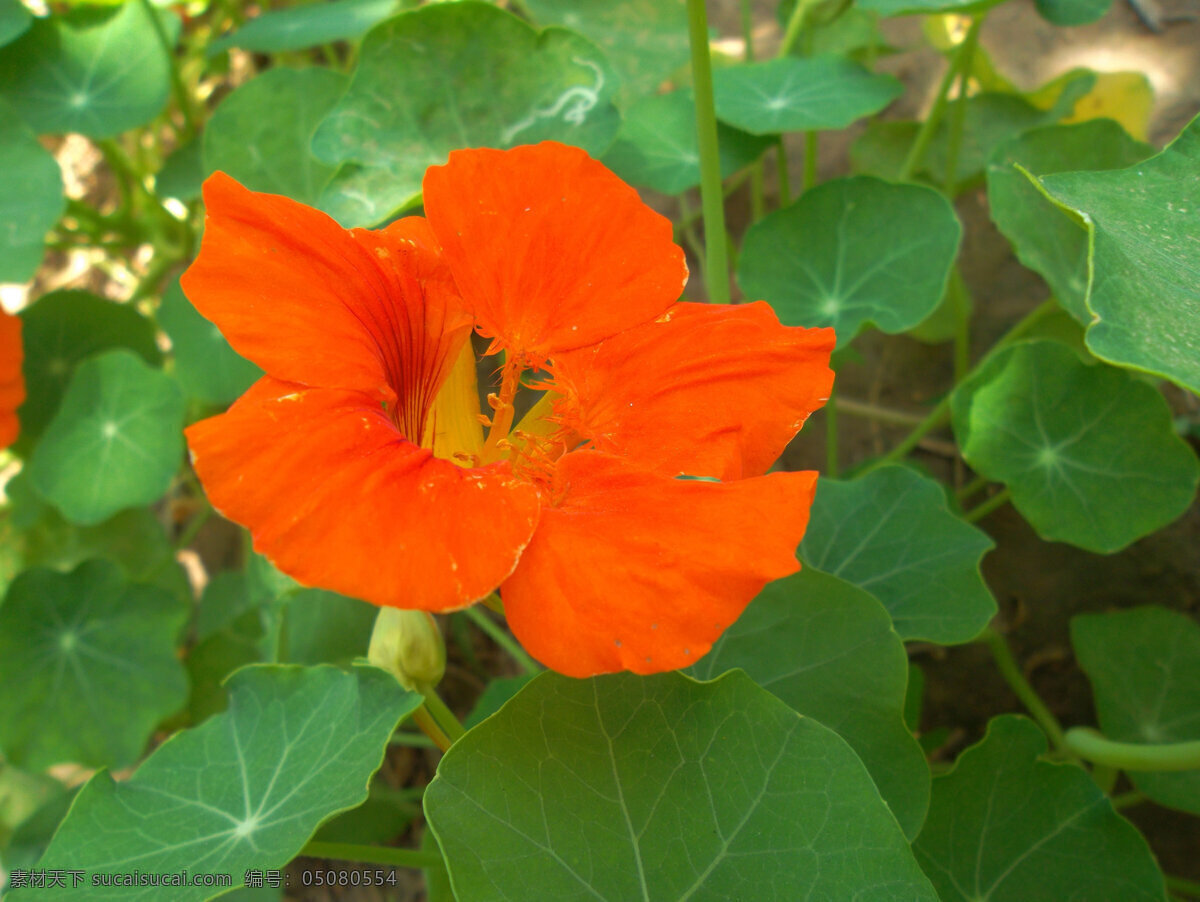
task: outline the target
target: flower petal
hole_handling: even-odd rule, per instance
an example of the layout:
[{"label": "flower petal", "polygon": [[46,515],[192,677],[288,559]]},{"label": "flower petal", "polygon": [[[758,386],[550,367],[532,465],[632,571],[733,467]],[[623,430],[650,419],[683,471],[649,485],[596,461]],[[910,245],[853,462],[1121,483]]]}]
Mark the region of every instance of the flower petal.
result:
[{"label": "flower petal", "polygon": [[814,472],[782,473],[722,484],[668,478],[634,469],[620,459],[591,450],[567,454],[558,464],[553,492],[563,495],[555,507],[545,507],[537,530],[514,572],[501,589],[510,626],[525,648],[545,665],[568,675],[582,677],[621,670],[650,673],[689,666],[702,656],[766,583],[798,570],[795,550],[805,530],[816,481]]},{"label": "flower petal", "polygon": [[381,400],[430,401],[471,327],[446,268],[437,257],[437,244],[424,221],[414,217],[379,232],[345,230],[325,214],[284,197],[250,191],[225,174],[217,172],[205,182],[206,228],[199,257],[182,278],[183,289],[199,311],[218,325],[236,350],[276,378],[312,386],[359,390]]},{"label": "flower petal", "polygon": [[19,434],[19,422],[16,412],[25,399],[26,393],[22,369],[23,360],[22,329],[22,320],[0,308],[0,449],[6,448],[16,440]]},{"label": "flower petal", "polygon": [[673,243],[671,223],[645,205],[632,188],[580,149],[550,142],[506,150],[476,149],[451,152],[447,165],[428,169],[423,183],[426,213],[464,298],[472,309],[481,331],[536,366],[560,350],[586,346],[658,315],[679,297],[688,275],[682,250]]},{"label": "flower petal", "polygon": [[195,468],[213,503],[225,516],[250,528],[256,548],[294,578],[381,605],[440,611],[462,607],[491,592],[512,570],[537,521],[539,504],[535,489],[512,478],[505,465],[464,470],[401,437],[379,404],[361,393],[309,388],[264,377],[223,415],[197,423],[186,430]]},{"label": "flower petal", "polygon": [[657,319],[595,345],[557,356],[552,365],[554,389],[564,394],[555,414],[598,449],[627,457],[663,475],[685,474],[730,479],[761,475],[773,464],[810,414],[828,399],[834,379],[828,363],[835,341],[834,330],[783,327],[768,304],[761,302],[735,306],[679,303]]}]

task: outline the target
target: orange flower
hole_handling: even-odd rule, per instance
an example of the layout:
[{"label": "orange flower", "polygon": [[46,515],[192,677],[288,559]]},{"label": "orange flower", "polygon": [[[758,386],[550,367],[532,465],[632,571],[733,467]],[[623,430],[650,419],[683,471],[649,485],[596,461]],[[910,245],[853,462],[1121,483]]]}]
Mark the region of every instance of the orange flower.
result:
[{"label": "orange flower", "polygon": [[[814,472],[764,474],[808,416],[830,393],[833,332],[782,327],[767,304],[721,307],[677,302],[688,272],[667,220],[645,207],[632,189],[579,149],[547,143],[510,150],[460,150],[424,178],[425,219],[410,216],[378,231],[344,230],[323,214],[282,197],[253,193],[219,172],[204,185],[208,219],[200,256],[182,280],[199,311],[219,325],[234,347],[268,373],[226,413],[188,428],[195,467],[215,506],[252,531],[255,547],[296,579],[384,605],[444,612],[470,605],[499,587],[512,630],[533,656],[562,673],[582,676],[625,669],[645,673],[687,666],[703,655],[765,583],[793,572],[815,485]],[[481,417],[469,334],[475,329],[505,353],[490,417]],[[523,380],[547,393],[514,429],[514,401]]]},{"label": "orange flower", "polygon": [[7,448],[17,439],[19,432],[19,423],[16,412],[25,399],[26,395],[22,369],[23,351],[21,338],[22,320],[0,308],[0,449]]}]

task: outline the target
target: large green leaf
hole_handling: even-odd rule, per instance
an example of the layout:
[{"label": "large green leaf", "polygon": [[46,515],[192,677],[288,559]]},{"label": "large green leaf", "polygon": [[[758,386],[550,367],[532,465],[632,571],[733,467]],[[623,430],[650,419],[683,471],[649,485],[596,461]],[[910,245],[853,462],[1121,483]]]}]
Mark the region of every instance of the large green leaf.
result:
[{"label": "large green leaf", "polygon": [[[848,343],[868,322],[891,334],[913,328],[936,309],[943,296],[961,239],[961,227],[950,204],[940,193],[921,186],[891,184],[865,176],[830,181],[805,193],[795,204],[771,214],[748,230],[738,267],[738,281],[747,295],[768,300],[786,325],[834,326],[840,346]],[[897,223],[921,223],[921,228],[898,228]]]},{"label": "large green leaf", "polygon": [[[1071,622],[1071,639],[1078,663],[1092,683],[1098,720],[1106,736],[1114,740],[1139,743],[1164,743],[1200,740],[1200,627],[1192,617],[1153,605],[1124,611],[1076,616]],[[1200,815],[1200,770],[1171,773],[1130,772],[1129,776],[1137,788],[1158,803]]]},{"label": "large green leaf", "polygon": [[873,11],[885,17],[919,14],[951,13],[969,15],[980,13],[1004,1],[1002,0],[859,0],[858,6],[865,10]]},{"label": "large green leaf", "polygon": [[689,61],[688,28],[684,4],[671,0],[526,0],[524,7],[529,9],[537,22],[544,25],[558,25],[578,32],[602,48],[620,75],[623,83],[620,95],[624,101],[652,94],[664,80]]},{"label": "large green leaf", "polygon": [[[627,109],[616,141],[602,160],[625,181],[669,194],[676,194],[700,184],[699,144],[696,132],[694,97],[691,91],[686,89],[642,97]],[[770,138],[750,135],[723,124],[717,124],[722,177],[726,177],[752,162],[772,143]]]},{"label": "large green leaf", "polygon": [[27,31],[34,17],[19,0],[0,0],[0,46],[8,44]]},{"label": "large green leaf", "polygon": [[842,129],[858,119],[881,110],[903,92],[903,85],[891,76],[874,74],[862,66],[838,56],[825,55],[805,58],[788,57],[757,63],[738,64],[718,69],[714,74],[714,98],[718,117],[724,122],[754,134],[774,134],[793,131]]},{"label": "large green leaf", "polygon": [[986,535],[950,512],[940,484],[905,467],[888,465],[850,482],[821,478],[806,535],[798,553],[804,562],[868,590],[884,603],[902,639],[922,639],[945,644],[964,642],[976,637],[996,612],[996,605],[979,572],[979,561],[994,544]]},{"label": "large green leaf", "polygon": [[244,83],[224,99],[204,129],[202,157],[205,174],[221,170],[253,190],[284,195],[311,205],[315,203],[335,170],[313,156],[310,149],[313,133],[346,88],[347,76],[326,68],[291,69],[278,66]]},{"label": "large green leaf", "polygon": [[1046,739],[1034,724],[1020,717],[1009,715],[993,718],[983,741],[962,753],[952,773],[934,779],[930,814],[914,848],[922,867],[933,881],[942,902],[1059,902],[1066,899],[1136,902],[1165,900],[1164,880],[1142,835],[1113,810],[1109,800],[1083,770],[1072,764],[1055,764],[1038,760],[1046,751]]},{"label": "large green leaf", "polygon": [[96,524],[124,508],[150,503],[163,495],[183,459],[184,399],[176,383],[127,350],[115,350],[89,359],[78,367],[59,410],[37,446],[29,463],[33,486],[71,521],[83,525]]},{"label": "large green leaf", "polygon": [[156,724],[182,706],[186,698],[186,678],[176,652],[176,640],[190,613],[178,597],[151,586],[130,583],[114,564],[99,559],[85,562],[68,574],[40,568],[23,571],[13,582],[0,608],[0,683],[10,688],[0,695],[0,747],[9,761],[38,769],[64,761],[92,766],[128,766],[138,758]]},{"label": "large green leaf", "polygon": [[[148,122],[162,110],[168,98],[170,61],[157,37],[147,4],[132,1],[110,11],[91,7],[36,20],[25,35],[0,51],[0,94],[6,97],[35,131],[42,133],[78,132],[93,138],[107,138]],[[173,15],[159,13],[161,23],[172,43],[179,30],[179,21]]]},{"label": "large green leaf", "polygon": [[164,293],[158,315],[159,323],[171,340],[176,376],[186,395],[214,404],[224,405],[233,402],[262,375],[262,370],[256,365],[237,354],[229,345],[217,326],[199,314],[184,294],[177,280],[173,280]]},{"label": "large green leaf", "polygon": [[150,364],[157,364],[162,358],[156,344],[154,325],[131,306],[114,302],[83,291],[64,290],[48,293],[20,312],[23,325],[24,362],[23,367],[27,398],[19,410],[21,433],[18,448],[25,450],[39,436],[57,411],[63,394],[78,364],[89,356],[111,348],[125,347],[134,351]]},{"label": "large green leaf", "polygon": [[234,47],[258,53],[276,53],[303,49],[333,42],[357,38],[377,23],[400,11],[404,0],[336,0],[303,6],[290,7],[261,13],[231,33],[211,42],[207,52],[212,56]]},{"label": "large green leaf", "polygon": [[742,668],[756,682],[803,715],[810,716],[840,734],[859,755],[910,840],[920,831],[929,801],[930,772],[925,756],[902,720],[909,659],[884,607],[866,591],[809,567],[800,573],[768,585],[691,671],[697,678],[708,679],[734,668]]},{"label": "large green leaf", "polygon": [[[102,771],[84,786],[38,867],[83,870],[89,873],[231,874],[236,886],[247,869],[280,868],[296,855],[321,822],[362,802],[397,722],[418,706],[420,696],[403,692],[392,676],[367,666],[348,674],[327,666],[314,668],[259,666],[242,669],[229,680],[229,710],[163,743],[128,780],[118,783]],[[40,890],[12,893],[12,900],[156,900],[164,898],[162,887],[86,887],[75,890]],[[209,899],[222,891],[213,887],[185,886],[170,888],[171,902]]]},{"label": "large green leaf", "polygon": [[1073,350],[1050,340],[1018,343],[998,353],[955,390],[952,400],[954,430],[965,460],[981,475],[1008,484],[1014,505],[1044,539],[1069,542],[1095,552],[1113,552],[1173,521],[1191,504],[1200,475],[1196,456],[1174,431],[1169,407],[1156,389],[1128,373],[1104,365],[1086,365]]},{"label": "large green leaf", "polygon": [[1085,304],[1087,284],[1087,234],[1076,222],[1058,212],[1053,204],[1017,169],[1018,165],[1036,176],[1079,170],[1105,170],[1127,166],[1154,153],[1151,147],[1131,139],[1117,123],[1109,119],[1098,119],[1070,125],[1054,125],[1031,130],[1000,146],[989,161],[987,172],[988,198],[991,217],[1012,244],[1021,262],[1044,277],[1058,301],[1084,326],[1093,319]]},{"label": "large green leaf", "polygon": [[1036,0],[1037,11],[1042,17],[1053,24],[1061,26],[1076,26],[1092,23],[1103,17],[1110,7],[1112,0]]},{"label": "large green leaf", "polygon": [[640,677],[628,674],[579,681],[546,672],[449,750],[425,794],[426,815],[444,853],[456,895],[463,899],[529,899],[530,893],[559,902],[588,899],[728,900],[754,890],[755,898],[786,900],[807,898],[935,900],[902,834],[855,753],[832,731],[796,713],[737,671],[711,683],[697,683],[677,673]]},{"label": "large green leaf", "polygon": [[599,49],[577,34],[552,26],[540,32],[514,16],[486,3],[465,2],[430,5],[398,16],[372,29],[363,40],[355,73],[347,92],[317,130],[312,145],[317,157],[331,165],[348,164],[388,176],[368,179],[376,195],[363,195],[363,173],[351,168],[345,177],[336,177],[324,194],[320,205],[346,225],[361,225],[378,221],[419,194],[425,168],[443,163],[451,149],[466,147],[505,147],[551,139],[580,146],[594,155],[602,153],[614,139],[621,118],[610,101],[618,79]]},{"label": "large green leaf", "polygon": [[40,143],[10,104],[0,97],[0,171],[5,174],[5,188],[0,194],[0,282],[23,282],[33,277],[45,253],[44,235],[58,219],[64,207],[62,175],[55,159]]},{"label": "large green leaf", "polygon": [[1159,155],[1124,169],[1104,172],[1051,174],[1039,180],[1050,196],[1085,219],[1089,240],[1087,305],[1095,317],[1085,337],[1089,348],[1098,356],[1113,363],[1161,375],[1200,394],[1200,181],[1194,176],[1200,165],[1200,120],[1199,116]]}]

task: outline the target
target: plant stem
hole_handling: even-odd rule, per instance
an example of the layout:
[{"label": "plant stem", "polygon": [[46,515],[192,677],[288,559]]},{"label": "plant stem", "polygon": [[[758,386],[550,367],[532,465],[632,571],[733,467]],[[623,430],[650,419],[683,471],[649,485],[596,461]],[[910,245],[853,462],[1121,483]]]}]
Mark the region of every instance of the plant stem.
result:
[{"label": "plant stem", "polygon": [[1200,769],[1200,741],[1192,741],[1151,744],[1120,742],[1109,739],[1091,728],[1075,727],[1066,732],[1066,748],[1079,757],[1096,764],[1134,772],[1173,772]]},{"label": "plant stem", "polygon": [[922,422],[923,418],[919,415],[880,406],[871,403],[838,396],[839,411],[854,416],[886,423],[911,426]]},{"label": "plant stem", "polygon": [[968,522],[973,523],[978,521],[1005,504],[1010,500],[1009,489],[1005,487],[965,514],[964,519]]},{"label": "plant stem", "polygon": [[345,843],[311,841],[304,846],[300,852],[301,856],[387,865],[410,868],[425,868],[440,865],[443,860],[441,854],[426,851]]},{"label": "plant stem", "polygon": [[472,606],[464,610],[465,615],[480,629],[507,652],[525,672],[536,673],[542,670],[541,666],[525,652],[507,631],[494,622],[491,618],[476,607]]},{"label": "plant stem", "polygon": [[1115,810],[1120,810],[1142,804],[1147,800],[1145,795],[1137,791],[1131,791],[1117,796],[1111,797],[1110,801]]},{"label": "plant stem", "polygon": [[1200,899],[1200,883],[1182,878],[1167,875],[1165,878],[1166,886],[1172,891]]},{"label": "plant stem", "polygon": [[730,296],[728,257],[715,111],[714,106],[711,61],[705,0],[687,0],[687,7],[701,174],[701,191],[707,264],[706,283],[710,302],[728,304]]},{"label": "plant stem", "polygon": [[157,12],[148,0],[138,0],[150,20],[157,39],[168,60],[171,84],[184,121],[184,127],[179,135],[181,143],[185,142],[197,133],[197,124],[190,98],[181,76],[178,60],[175,54],[173,45],[169,39]]},{"label": "plant stem", "polygon": [[390,744],[394,745],[423,748],[433,748],[438,746],[426,735],[422,733],[398,732],[393,734],[390,740]]},{"label": "plant stem", "polygon": [[439,726],[425,705],[421,705],[412,715],[413,721],[432,742],[438,748],[444,753],[451,747],[452,741]]},{"label": "plant stem", "polygon": [[740,21],[742,32],[744,48],[744,61],[751,62],[755,60],[753,37],[753,5],[751,0],[740,0]]},{"label": "plant stem", "polygon": [[819,131],[809,131],[804,133],[804,165],[801,192],[806,191],[815,186],[817,179],[817,169],[819,145]]},{"label": "plant stem", "polygon": [[1026,679],[1014,657],[1004,637],[997,631],[988,626],[981,635],[979,640],[985,643],[991,652],[1001,674],[1022,703],[1047,735],[1055,749],[1071,756],[1071,751],[1067,747],[1062,727]]},{"label": "plant stem", "polygon": [[465,735],[466,731],[453,713],[445,704],[432,686],[420,686],[419,689],[425,700],[424,707],[432,717],[436,724],[452,743],[457,741]]},{"label": "plant stem", "polygon": [[787,153],[783,134],[777,137],[777,157],[780,203],[780,207],[787,207],[791,202],[791,195]]},{"label": "plant stem", "polygon": [[699,262],[701,281],[708,286],[709,267],[705,250],[694,231],[693,226],[696,217],[687,198],[687,192],[682,192],[678,197],[681,224],[679,228],[683,235],[684,240]]},{"label": "plant stem", "polygon": [[969,82],[973,66],[973,60],[984,15],[979,15],[973,19],[966,35],[956,51],[956,57],[960,88],[958,100],[951,112],[946,157],[945,192],[950,198],[954,197],[958,163],[962,139]]},{"label": "plant stem", "polygon": [[978,476],[956,492],[958,502],[963,502],[979,492],[989,484],[990,480],[982,476]]},{"label": "plant stem", "polygon": [[959,268],[956,264],[952,270],[947,288],[949,301],[954,315],[955,328],[954,335],[954,369],[955,385],[960,384],[969,372],[971,365],[970,356],[971,338],[970,327],[971,305],[969,295]]},{"label": "plant stem", "polygon": [[786,56],[790,53],[799,37],[812,0],[797,0],[789,17],[777,57],[781,58]]},{"label": "plant stem", "polygon": [[838,424],[837,416],[838,410],[836,378],[824,408],[826,416],[826,475],[830,478],[837,478],[839,469]]},{"label": "plant stem", "polygon": [[911,147],[897,176],[897,181],[910,180],[920,164],[941,120],[947,102],[949,91],[958,73],[961,45],[949,61],[947,69],[940,84],[932,106],[924,121],[921,125]]}]

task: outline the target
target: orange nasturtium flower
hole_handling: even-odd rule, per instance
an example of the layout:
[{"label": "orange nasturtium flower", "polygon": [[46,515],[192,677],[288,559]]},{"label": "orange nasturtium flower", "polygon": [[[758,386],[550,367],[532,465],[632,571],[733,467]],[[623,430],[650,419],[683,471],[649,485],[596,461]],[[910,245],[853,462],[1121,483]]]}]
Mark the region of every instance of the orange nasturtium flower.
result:
[{"label": "orange nasturtium flower", "polygon": [[[468,606],[499,588],[511,629],[532,655],[555,670],[576,677],[621,670],[648,673],[688,666],[705,653],[765,583],[793,572],[816,481],[813,472],[763,474],[831,389],[832,330],[784,328],[764,302],[731,307],[677,302],[688,273],[668,220],[643,205],[635,191],[580,149],[547,142],[512,150],[459,150],[424,176],[425,217],[405,217],[380,230],[346,230],[322,213],[286,198],[249,191],[219,172],[205,183],[207,225],[199,258],[182,278],[186,294],[240,352],[268,373],[224,414],[198,423],[186,431],[196,470],[216,508],[252,531],[255,548],[297,580],[384,605],[444,612]],[[481,416],[470,336],[474,329],[505,354],[488,416]],[[513,400],[522,382],[547,392],[515,429]]]},{"label": "orange nasturtium flower", "polygon": [[21,338],[22,320],[0,308],[0,449],[6,448],[15,441],[19,433],[19,423],[16,411],[24,401],[26,394],[22,368],[23,358],[23,348]]}]

